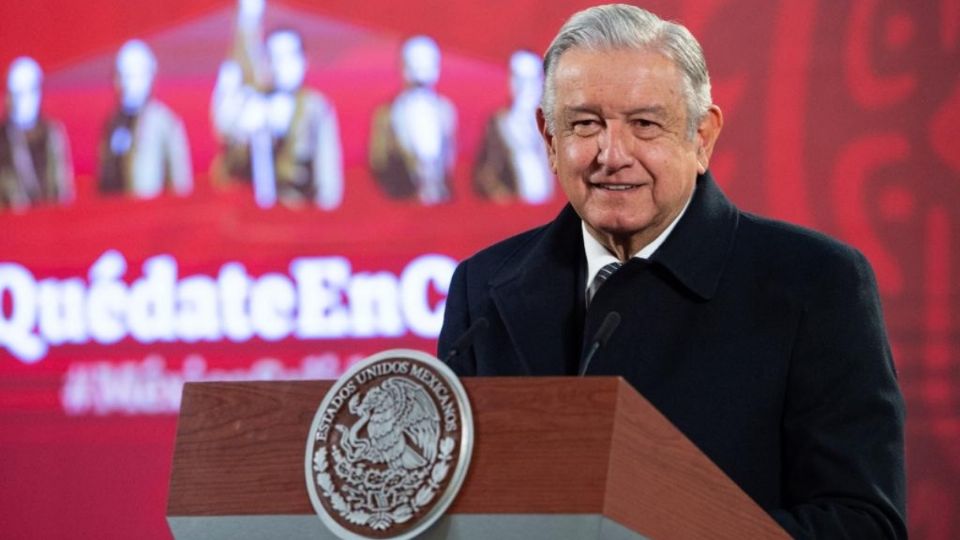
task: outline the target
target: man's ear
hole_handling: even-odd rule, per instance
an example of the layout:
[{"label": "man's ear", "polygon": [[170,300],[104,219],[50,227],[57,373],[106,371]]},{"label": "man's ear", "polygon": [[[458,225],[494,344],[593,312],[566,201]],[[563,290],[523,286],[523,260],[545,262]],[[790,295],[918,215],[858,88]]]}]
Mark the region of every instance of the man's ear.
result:
[{"label": "man's ear", "polygon": [[549,163],[551,169],[554,175],[557,175],[556,156],[555,137],[549,130],[547,126],[545,117],[543,113],[542,108],[538,108],[536,112],[536,117],[538,128],[547,148]]},{"label": "man's ear", "polygon": [[710,159],[712,155],[715,145],[723,126],[723,117],[722,112],[719,107],[715,105],[711,105],[701,120],[696,132],[695,141],[697,145],[697,150],[698,172],[701,174],[705,173],[708,168]]}]

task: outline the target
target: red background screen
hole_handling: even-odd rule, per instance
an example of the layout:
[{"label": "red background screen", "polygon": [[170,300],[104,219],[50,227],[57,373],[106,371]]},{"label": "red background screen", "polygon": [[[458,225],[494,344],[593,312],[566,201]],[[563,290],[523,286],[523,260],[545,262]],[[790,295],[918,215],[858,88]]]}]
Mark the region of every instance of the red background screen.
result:
[{"label": "red background screen", "polygon": [[[4,269],[0,331],[0,533],[5,538],[169,538],[164,516],[180,386],[185,378],[336,377],[353,360],[386,348],[405,347],[433,352],[451,265],[490,243],[552,219],[564,202],[559,190],[546,204],[496,203],[479,198],[471,188],[471,171],[487,118],[508,101],[508,57],[521,47],[542,53],[565,18],[587,3],[561,0],[271,2],[266,9],[266,27],[292,26],[302,32],[309,61],[307,85],[325,94],[338,110],[344,162],[344,200],[336,210],[255,206],[249,186],[216,186],[209,175],[218,148],[208,112],[217,69],[231,45],[235,5],[225,0],[126,2],[118,0],[34,0],[0,5],[0,66],[20,55],[33,56],[45,70],[42,113],[66,125],[76,177],[75,202],[0,213],[0,264]],[[915,539],[948,539],[960,530],[960,202],[960,0],[891,1],[689,0],[647,2],[643,7],[687,25],[703,45],[713,81],[713,96],[726,120],[711,167],[722,188],[743,209],[822,230],[864,251],[877,273],[890,338],[908,410],[907,443],[910,530]],[[209,339],[140,339],[129,329],[114,341],[46,339],[44,352],[27,361],[11,348],[17,315],[33,320],[23,305],[31,298],[13,290],[12,280],[27,278],[36,292],[48,286],[94,296],[94,274],[120,263],[113,284],[132,295],[139,281],[150,282],[149,261],[175,261],[175,287],[192,279],[213,283],[239,268],[254,288],[269,282],[302,291],[294,271],[297,262],[346,271],[330,303],[350,311],[349,284],[384,278],[404,323],[399,331],[333,331],[325,338],[281,328],[275,335]],[[373,110],[401,89],[398,53],[405,38],[421,33],[434,37],[444,55],[438,89],[457,107],[457,158],[451,202],[434,206],[388,200],[378,190],[366,162]],[[119,45],[135,36],[149,43],[159,60],[154,94],[185,120],[196,185],[188,197],[165,195],[149,200],[101,196],[96,191],[97,143],[114,103],[113,60]],[[30,322],[26,343],[39,333]]]}]

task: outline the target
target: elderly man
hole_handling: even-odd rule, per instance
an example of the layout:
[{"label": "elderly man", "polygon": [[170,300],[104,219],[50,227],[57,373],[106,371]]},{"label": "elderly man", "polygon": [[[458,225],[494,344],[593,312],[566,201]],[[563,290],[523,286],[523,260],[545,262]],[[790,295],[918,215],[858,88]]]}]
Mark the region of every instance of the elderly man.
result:
[{"label": "elderly man", "polygon": [[420,35],[408,39],[403,45],[401,54],[405,87],[392,101],[377,108],[374,113],[370,137],[369,164],[379,186],[388,197],[395,199],[417,199],[422,205],[433,205],[448,201],[451,197],[451,185],[456,156],[456,109],[448,99],[434,89],[440,77],[441,55],[438,44],[431,37]]},{"label": "elderly man", "polygon": [[278,28],[269,34],[265,43],[271,79],[270,92],[261,93],[244,80],[239,63],[227,62],[222,66],[213,101],[214,124],[224,143],[224,151],[215,166],[217,175],[252,180],[258,205],[268,207],[279,201],[291,206],[313,203],[325,210],[335,210],[342,202],[344,189],[341,139],[336,111],[331,101],[305,84],[308,62],[301,33],[291,28]]},{"label": "elderly man", "polygon": [[[623,375],[793,536],[807,538],[904,538],[903,403],[885,333],[873,273],[861,253],[821,234],[738,211],[716,186],[707,167],[724,118],[711,101],[709,79],[700,46],[687,29],[632,6],[613,5],[592,8],[572,16],[552,43],[545,57],[546,88],[538,118],[553,168],[570,203],[553,222],[490,247],[460,264],[452,279],[439,346],[440,355],[447,358],[454,342],[473,322],[485,317],[489,326],[469,350],[452,356],[451,365],[461,375]],[[598,354],[588,354],[602,325],[615,312],[622,320]]]},{"label": "elderly man", "polygon": [[506,202],[517,199],[529,204],[539,204],[549,201],[553,195],[555,182],[549,166],[547,154],[536,124],[535,113],[542,95],[543,81],[542,63],[539,55],[521,49],[512,55],[510,61],[510,89],[512,100],[510,105],[496,112],[488,121],[476,161],[473,180],[474,190],[484,198],[500,202]]},{"label": "elderly man", "polygon": [[179,195],[188,195],[193,190],[193,174],[188,139],[183,122],[179,116],[153,96],[153,87],[157,69],[157,61],[153,52],[145,42],[135,39],[127,42],[120,48],[116,58],[116,85],[118,97],[118,106],[108,119],[100,142],[98,188],[101,193],[128,193],[139,198],[154,198],[168,189]]},{"label": "elderly man", "polygon": [[9,208],[17,210],[44,203],[70,203],[73,198],[73,171],[68,138],[62,123],[43,116],[41,110],[43,73],[36,61],[28,57],[19,57],[12,62],[8,72],[7,116],[0,126],[0,209]]}]

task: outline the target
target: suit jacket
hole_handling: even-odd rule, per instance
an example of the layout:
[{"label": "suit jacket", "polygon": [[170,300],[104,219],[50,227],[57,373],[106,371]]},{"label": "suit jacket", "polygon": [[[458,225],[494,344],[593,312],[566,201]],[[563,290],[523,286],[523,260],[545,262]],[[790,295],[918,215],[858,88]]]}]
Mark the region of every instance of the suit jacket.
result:
[{"label": "suit jacket", "polygon": [[490,118],[486,125],[482,141],[478,151],[473,173],[473,187],[475,192],[483,198],[500,201],[508,201],[516,197],[518,190],[518,174],[511,158],[511,149],[500,132],[499,120],[507,111],[499,111],[494,116]]},{"label": "suit jacket", "polygon": [[546,147],[533,121],[530,133],[515,133],[516,127],[512,125],[510,109],[504,108],[496,112],[488,121],[478,150],[473,172],[473,190],[482,198],[500,202],[508,202],[515,199],[531,204],[539,204],[550,200],[554,193],[555,180],[549,165]]},{"label": "suit jacket", "polygon": [[[127,192],[139,198],[151,198],[159,195],[167,186],[180,195],[188,195],[193,189],[193,174],[188,140],[183,121],[170,108],[155,99],[150,99],[134,117],[119,108],[108,120],[100,142],[99,173],[99,189],[101,193]],[[114,147],[112,140],[122,132],[129,141],[119,154]]]},{"label": "suit jacket", "polygon": [[886,336],[873,273],[860,252],[818,233],[740,212],[726,199],[708,173],[698,178],[694,197],[675,229],[649,261],[632,260],[607,280],[586,310],[583,297],[585,266],[580,219],[568,205],[553,222],[494,245],[463,262],[453,274],[438,351],[445,358],[455,340],[473,321],[485,316],[490,326],[467,351],[453,358],[450,366],[460,375],[573,375],[606,313],[619,311],[622,322],[588,367],[589,375],[618,375],[625,378],[788,531],[796,537],[837,538],[906,538],[903,442],[904,409]]},{"label": "suit jacket", "polygon": [[[393,123],[394,108],[400,100],[399,96],[389,103],[380,105],[374,112],[371,128],[369,150],[369,165],[379,187],[389,198],[399,200],[414,199],[423,194],[426,182],[418,170],[418,159],[410,149],[404,147]],[[444,199],[450,198],[452,192],[453,168],[455,157],[456,110],[452,103],[443,96],[437,96],[437,102],[440,109],[443,135],[441,144],[445,170],[443,182]]]},{"label": "suit jacket", "polygon": [[73,198],[73,169],[68,137],[62,124],[55,120],[39,118],[33,128],[25,131],[14,124],[8,119],[0,125],[0,209],[9,208],[19,209],[43,203],[70,203]]},{"label": "suit jacket", "polygon": [[331,210],[340,206],[343,195],[343,172],[341,142],[336,112],[331,103],[320,93],[304,88],[297,92],[294,116],[287,132],[276,144],[274,161],[278,198],[289,200],[311,200],[324,209]]}]

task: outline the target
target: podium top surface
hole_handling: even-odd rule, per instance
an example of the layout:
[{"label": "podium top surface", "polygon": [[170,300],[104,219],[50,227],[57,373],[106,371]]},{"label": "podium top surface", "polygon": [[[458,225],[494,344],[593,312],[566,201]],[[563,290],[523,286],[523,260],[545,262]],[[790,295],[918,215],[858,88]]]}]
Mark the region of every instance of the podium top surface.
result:
[{"label": "podium top surface", "polygon": [[[780,527],[635,390],[619,377],[526,377],[462,378],[474,411],[475,447],[467,478],[447,514],[601,514],[649,537],[670,538],[680,531],[703,533],[683,536],[710,538],[787,538]],[[168,516],[232,516],[313,514],[302,469],[310,424],[332,381],[191,382],[184,386],[167,510]]]}]

